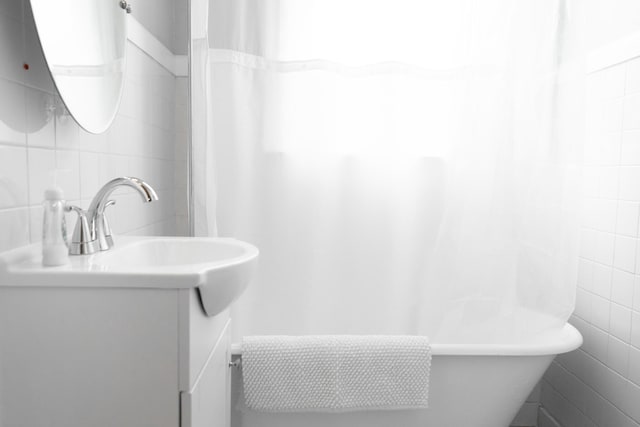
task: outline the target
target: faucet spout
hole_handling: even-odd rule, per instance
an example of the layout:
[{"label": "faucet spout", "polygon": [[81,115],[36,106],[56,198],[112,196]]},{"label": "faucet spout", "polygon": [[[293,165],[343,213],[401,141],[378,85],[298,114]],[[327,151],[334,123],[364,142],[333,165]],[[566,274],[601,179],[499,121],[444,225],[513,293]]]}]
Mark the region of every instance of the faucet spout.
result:
[{"label": "faucet spout", "polygon": [[126,186],[133,188],[139,193],[144,203],[147,203],[158,200],[158,196],[152,187],[141,179],[133,177],[119,177],[108,182],[101,188],[93,199],[87,212],[102,215],[107,204],[110,195],[117,187]]},{"label": "faucet spout", "polygon": [[158,200],[158,197],[154,189],[149,185],[145,182],[140,180],[139,184],[141,186],[145,193],[144,197],[147,203]]}]

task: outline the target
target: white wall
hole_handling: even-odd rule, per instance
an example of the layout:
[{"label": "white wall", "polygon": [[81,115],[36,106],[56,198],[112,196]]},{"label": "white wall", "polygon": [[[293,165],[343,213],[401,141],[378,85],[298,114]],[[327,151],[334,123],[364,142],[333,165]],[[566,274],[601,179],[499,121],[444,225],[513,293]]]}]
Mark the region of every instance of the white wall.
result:
[{"label": "white wall", "polygon": [[[170,234],[175,233],[176,215],[174,189],[174,142],[178,134],[175,126],[176,84],[174,76],[132,44],[128,43],[128,65],[123,103],[115,122],[104,135],[87,134],[69,117],[51,115],[46,108],[57,95],[42,56],[27,0],[0,0],[0,251],[40,240],[42,219],[41,204],[43,191],[51,182],[50,170],[67,169],[58,183],[64,188],[68,200],[85,207],[101,185],[113,177],[125,175],[138,176],[148,181],[158,191],[159,202],[143,205],[136,194],[126,190],[115,197],[118,203],[109,214],[115,233]],[[27,62],[29,70],[22,68]],[[69,228],[76,222],[72,218]]]},{"label": "white wall", "polygon": [[187,31],[187,0],[131,0],[132,10],[132,15],[169,49],[175,54],[185,55],[187,51],[188,32]]},{"label": "white wall", "polygon": [[587,114],[587,138],[585,150],[585,182],[584,223],[582,235],[576,310],[571,322],[581,331],[585,340],[583,347],[577,351],[557,358],[546,374],[542,385],[543,425],[555,425],[546,417],[548,412],[562,427],[636,427],[640,426],[640,251],[638,245],[640,212],[640,57],[594,73],[588,77]]},{"label": "white wall", "polygon": [[[582,332],[585,342],[580,350],[557,358],[544,377],[541,396],[543,408],[539,418],[539,427],[640,427],[640,249],[638,245],[640,213],[640,57],[592,73],[588,76],[587,115],[585,150],[584,223],[582,236],[576,310],[571,322]],[[620,39],[640,34],[640,3],[636,0],[579,0],[572,3],[584,18],[584,40],[587,51],[620,52],[619,47],[611,48]]]}]

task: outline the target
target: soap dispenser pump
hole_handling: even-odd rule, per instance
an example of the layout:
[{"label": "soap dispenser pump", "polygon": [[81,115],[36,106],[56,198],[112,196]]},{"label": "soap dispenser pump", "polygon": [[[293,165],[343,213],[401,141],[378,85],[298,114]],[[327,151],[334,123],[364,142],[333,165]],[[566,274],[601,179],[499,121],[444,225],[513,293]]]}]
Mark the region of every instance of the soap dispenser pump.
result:
[{"label": "soap dispenser pump", "polygon": [[65,214],[65,204],[63,191],[58,187],[53,186],[45,191],[45,200],[43,204],[44,211],[43,222],[43,239],[42,243],[43,259],[43,265],[48,266],[58,266],[66,264],[69,262]]}]

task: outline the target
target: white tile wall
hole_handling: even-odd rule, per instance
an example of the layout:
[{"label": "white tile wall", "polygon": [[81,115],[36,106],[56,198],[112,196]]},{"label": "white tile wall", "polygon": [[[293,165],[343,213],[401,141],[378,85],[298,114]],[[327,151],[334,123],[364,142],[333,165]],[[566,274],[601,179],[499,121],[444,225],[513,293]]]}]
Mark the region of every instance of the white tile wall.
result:
[{"label": "white tile wall", "polygon": [[179,54],[183,55],[187,53],[187,41],[188,37],[187,24],[187,0],[136,0],[132,2],[133,16],[142,24],[158,39],[175,54]]},{"label": "white tile wall", "polygon": [[575,352],[557,357],[544,377],[541,398],[544,411],[540,411],[539,426],[586,427],[640,427],[640,251],[638,246],[640,203],[640,57],[622,64],[589,75],[587,138],[585,152],[585,181],[584,226],[581,245],[576,310],[571,321],[583,334],[585,341],[583,347]]},{"label": "white tile wall", "polygon": [[[58,97],[48,73],[35,33],[28,0],[0,0],[0,251],[40,240],[42,192],[52,181],[53,169],[63,169],[58,179],[70,202],[86,207],[96,190],[109,179],[122,175],[138,176],[148,181],[158,192],[160,201],[143,206],[136,194],[122,190],[116,194],[117,205],[111,209],[111,221],[115,233],[132,234],[175,234],[176,228],[175,140],[179,134],[186,138],[186,130],[181,135],[176,128],[176,78],[130,42],[127,47],[129,60],[122,107],[112,127],[104,135],[93,135],[84,131],[68,116],[51,114],[46,107],[54,103]],[[28,72],[22,67],[26,62],[29,66]],[[70,229],[75,220],[70,218]]]}]

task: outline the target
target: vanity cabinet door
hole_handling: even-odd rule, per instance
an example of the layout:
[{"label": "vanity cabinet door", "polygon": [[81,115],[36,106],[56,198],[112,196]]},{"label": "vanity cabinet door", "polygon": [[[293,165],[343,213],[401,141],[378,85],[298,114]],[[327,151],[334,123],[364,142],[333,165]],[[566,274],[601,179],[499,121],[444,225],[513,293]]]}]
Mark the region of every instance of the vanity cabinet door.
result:
[{"label": "vanity cabinet door", "polygon": [[228,427],[230,423],[230,368],[228,367],[230,342],[229,328],[228,322],[216,345],[210,354],[206,364],[191,391],[181,393],[181,412],[182,416],[181,427]]}]

